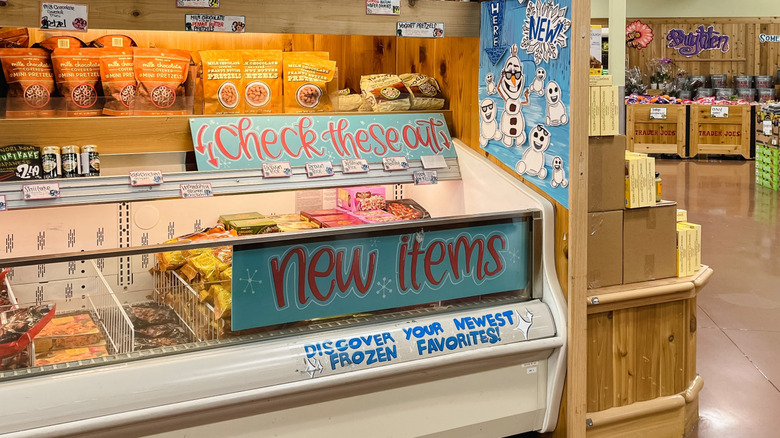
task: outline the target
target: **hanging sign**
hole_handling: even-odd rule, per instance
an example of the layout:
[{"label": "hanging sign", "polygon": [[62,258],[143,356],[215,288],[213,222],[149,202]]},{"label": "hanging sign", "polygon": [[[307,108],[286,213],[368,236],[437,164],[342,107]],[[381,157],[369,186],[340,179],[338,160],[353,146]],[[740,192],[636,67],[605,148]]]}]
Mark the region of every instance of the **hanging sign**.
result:
[{"label": "hanging sign", "polygon": [[647,24],[643,23],[639,20],[637,20],[626,26],[626,44],[628,48],[633,48],[639,50],[646,48],[653,41],[654,37],[653,31]]},{"label": "hanging sign", "polygon": [[759,36],[760,43],[776,43],[780,42],[780,35],[769,35],[761,33]]},{"label": "hanging sign", "polygon": [[396,36],[399,37],[435,38],[444,38],[444,23],[430,22],[397,22],[397,31]]},{"label": "hanging sign", "polygon": [[486,43],[485,52],[492,64],[496,65],[508,48],[508,45],[503,42],[504,0],[492,1],[488,2],[487,10],[488,16],[488,24],[490,27],[491,38],[485,38],[483,43]]},{"label": "hanging sign", "polygon": [[176,8],[220,8],[220,0],[176,0]]},{"label": "hanging sign", "polygon": [[205,14],[185,14],[185,31],[212,32],[243,33],[245,30],[246,21],[244,16],[219,15]]},{"label": "hanging sign", "polygon": [[400,15],[401,0],[366,0],[366,15]]},{"label": "hanging sign", "polygon": [[693,57],[704,51],[713,50],[719,50],[723,53],[730,51],[730,37],[714,30],[713,25],[706,28],[701,24],[695,31],[687,33],[680,29],[671,29],[668,33],[666,38],[669,43],[667,47],[675,50],[681,55],[687,57]]},{"label": "hanging sign", "polygon": [[88,28],[87,17],[87,5],[52,3],[41,3],[40,16],[40,21],[41,29],[56,30],[79,31],[87,32]]},{"label": "hanging sign", "polygon": [[527,288],[529,280],[527,262],[529,224],[526,219],[475,226],[464,226],[432,231],[398,230],[395,234],[367,235],[359,231],[328,242],[266,244],[254,248],[243,246],[234,248],[232,289],[233,293],[232,330],[239,330],[301,320],[366,312]]},{"label": "hanging sign", "polygon": [[258,116],[247,117],[191,118],[190,123],[198,171],[261,168],[265,162],[286,162],[294,166],[304,167],[306,163],[323,160],[336,161],[360,157],[372,163],[380,163],[384,157],[404,155],[411,159],[419,159],[423,155],[437,154],[449,158],[457,157],[447,125],[442,115],[438,113],[416,113],[411,114],[361,115],[337,116],[325,115],[285,116],[268,117]]}]

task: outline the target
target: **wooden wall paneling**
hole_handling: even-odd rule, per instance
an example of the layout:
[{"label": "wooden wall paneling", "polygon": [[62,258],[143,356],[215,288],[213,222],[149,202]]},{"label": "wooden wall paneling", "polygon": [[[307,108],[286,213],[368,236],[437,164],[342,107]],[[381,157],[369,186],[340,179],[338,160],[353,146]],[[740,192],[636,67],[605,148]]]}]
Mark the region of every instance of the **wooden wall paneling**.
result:
[{"label": "wooden wall paneling", "polygon": [[636,401],[644,401],[659,397],[659,362],[660,340],[660,323],[655,305],[641,307],[636,309],[635,351],[636,357]]},{"label": "wooden wall paneling", "polygon": [[631,308],[613,311],[613,343],[613,374],[614,382],[613,386],[614,394],[613,406],[617,407],[629,405],[636,400],[636,341],[635,337],[636,327],[636,309]]},{"label": "wooden wall paneling", "polygon": [[685,301],[684,329],[685,333],[685,374],[684,378],[686,382],[690,383],[696,378],[697,374],[696,362],[697,350],[697,298],[695,297]]},{"label": "wooden wall paneling", "polygon": [[356,91],[360,90],[360,75],[387,73],[398,73],[396,66],[396,37],[368,37],[349,35],[345,38],[346,50],[345,56],[346,60],[346,81],[344,85]]},{"label": "wooden wall paneling", "polygon": [[588,340],[587,350],[588,355],[587,366],[588,370],[587,395],[587,412],[594,412],[601,411],[613,407],[613,323],[612,312],[605,312],[588,316],[588,330],[587,334]]},{"label": "wooden wall paneling", "polygon": [[685,380],[685,349],[687,341],[685,326],[685,310],[686,301],[677,301],[657,305],[657,316],[660,323],[659,332],[660,348],[659,383],[659,396],[665,396],[674,395],[685,390],[688,386]]},{"label": "wooden wall paneling", "polygon": [[397,55],[397,66],[399,73],[421,73],[430,76],[436,77],[438,72],[438,67],[435,63],[436,59],[435,51],[441,40],[426,38],[398,38],[396,51]]},{"label": "wooden wall paneling", "polygon": [[[347,36],[343,35],[328,35],[319,34],[314,35],[313,46],[313,50],[318,51],[326,51],[330,53],[329,58],[337,62],[338,76],[338,89],[345,89],[345,83],[351,72],[346,58],[347,48]],[[359,88],[354,90],[359,92]]]}]

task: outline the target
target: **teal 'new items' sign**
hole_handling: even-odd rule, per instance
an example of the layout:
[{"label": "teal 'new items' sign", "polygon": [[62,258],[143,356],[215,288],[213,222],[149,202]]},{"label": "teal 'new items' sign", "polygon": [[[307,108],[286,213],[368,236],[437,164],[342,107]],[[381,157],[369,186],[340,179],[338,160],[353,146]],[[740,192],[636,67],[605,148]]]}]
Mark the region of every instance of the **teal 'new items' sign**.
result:
[{"label": "teal 'new items' sign", "polygon": [[252,249],[235,248],[233,262],[232,301],[232,329],[239,330],[288,322],[396,308],[445,300],[523,289],[529,286],[528,263],[530,223],[526,220],[516,219],[512,221],[479,226],[465,226],[427,231],[398,230],[393,234],[371,235],[357,231],[337,240],[295,244],[283,243]]}]

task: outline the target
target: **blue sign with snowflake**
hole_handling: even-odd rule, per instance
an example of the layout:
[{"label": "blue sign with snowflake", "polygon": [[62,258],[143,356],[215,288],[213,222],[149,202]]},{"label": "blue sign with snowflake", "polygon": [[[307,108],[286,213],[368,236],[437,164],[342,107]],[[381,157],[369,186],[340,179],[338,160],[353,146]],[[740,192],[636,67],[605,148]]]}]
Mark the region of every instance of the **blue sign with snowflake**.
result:
[{"label": "blue sign with snowflake", "polygon": [[232,302],[232,329],[239,330],[290,322],[389,309],[494,293],[526,289],[529,285],[528,261],[530,225],[527,220],[517,219],[512,221],[479,226],[467,226],[425,231],[398,230],[395,234],[379,234],[367,236],[364,231],[356,231],[337,240],[295,244],[281,243],[255,248],[235,247],[233,261]]},{"label": "blue sign with snowflake", "polygon": [[351,159],[364,159],[372,163],[380,163],[385,156],[404,156],[410,159],[418,159],[422,156],[439,155],[449,158],[456,156],[446,121],[440,113],[402,114],[317,115],[192,118],[190,124],[198,170],[260,169],[264,163],[287,162],[294,166],[303,166],[311,162],[321,162],[327,160],[334,162]]},{"label": "blue sign with snowflake", "polygon": [[492,0],[481,4],[482,10],[479,88],[480,146],[568,209],[570,74],[570,58],[569,35],[571,27],[571,0],[544,0],[519,2],[515,0]]}]

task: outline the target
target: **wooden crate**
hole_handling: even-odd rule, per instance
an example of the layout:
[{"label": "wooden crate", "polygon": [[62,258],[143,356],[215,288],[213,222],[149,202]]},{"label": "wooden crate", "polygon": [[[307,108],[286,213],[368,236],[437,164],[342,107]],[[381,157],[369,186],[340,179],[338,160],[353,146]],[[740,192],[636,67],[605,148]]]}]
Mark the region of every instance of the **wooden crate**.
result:
[{"label": "wooden crate", "polygon": [[[708,105],[691,105],[689,126],[690,156],[693,157],[699,154],[713,154],[740,155],[747,159],[751,159],[751,132],[753,128],[753,120],[751,114],[751,106],[745,105],[728,106]],[[728,117],[719,118],[711,115],[716,108],[728,108]]]},{"label": "wooden crate", "polygon": [[[626,119],[627,149],[634,152],[676,154],[681,157],[686,157],[687,117],[687,105],[655,105],[633,104],[626,107]],[[666,119],[651,119],[651,113],[653,109],[666,113]]]}]

